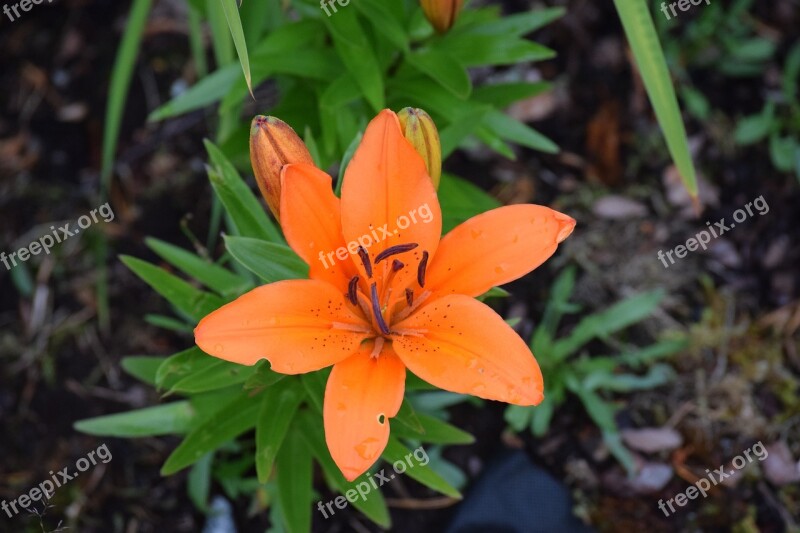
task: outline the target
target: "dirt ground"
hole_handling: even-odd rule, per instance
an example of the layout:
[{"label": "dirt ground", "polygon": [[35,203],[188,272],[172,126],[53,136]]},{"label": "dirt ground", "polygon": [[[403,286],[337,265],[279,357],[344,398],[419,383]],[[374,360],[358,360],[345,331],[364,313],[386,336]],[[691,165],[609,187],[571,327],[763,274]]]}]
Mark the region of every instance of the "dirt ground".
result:
[{"label": "dirt ground", "polygon": [[[577,514],[600,531],[800,531],[800,423],[798,331],[800,327],[800,180],[772,169],[765,144],[742,148],[730,139],[736,118],[759,111],[766,94],[775,91],[778,61],[799,35],[800,5],[796,0],[762,2],[751,10],[760,32],[778,42],[776,57],[760,75],[739,80],[685,64],[695,87],[714,107],[704,122],[687,115],[687,129],[701,180],[702,213],[696,213],[680,187],[641,84],[634,72],[613,3],[570,0],[565,17],[534,34],[535,40],[558,51],[558,58],[526,67],[525,77],[553,81],[554,91],[514,106],[509,113],[534,125],[563,149],[554,156],[521,149],[514,163],[482,150],[456,152],[445,168],[472,181],[505,203],[531,202],[550,205],[578,219],[576,232],[544,267],[508,287],[513,296],[498,303],[500,312],[521,318],[519,333],[529,335],[541,314],[556,273],[567,264],[578,265],[577,301],[593,311],[634,293],[660,287],[668,294],[655,316],[630,331],[634,339],[651,340],[671,331],[688,335],[691,347],[669,360],[677,375],[669,385],[618,397],[620,428],[653,427],[681,437],[678,448],[655,443],[653,452],[636,454],[648,466],[636,480],[629,480],[602,443],[599,431],[576,400],[560,407],[545,438],[508,431],[501,406],[462,404],[452,409],[453,422],[476,436],[476,444],[448,449],[444,455],[474,479],[499,447],[523,448],[534,462],[570,487]],[[118,362],[125,355],[167,355],[191,345],[191,337],[150,326],[142,318],[149,313],[169,314],[168,306],[118,261],[119,253],[159,261],[142,243],[147,235],[188,247],[187,234],[207,234],[212,194],[205,174],[202,138],[210,132],[202,110],[158,125],[144,120],[185,79],[189,50],[180,1],[159,1],[147,28],[124,117],[111,203],[116,218],[98,229],[108,237],[109,250],[92,234],[66,241],[53,255],[41,256],[10,272],[0,266],[0,499],[9,500],[106,442],[114,457],[58,492],[43,516],[0,517],[0,531],[173,532],[201,531],[204,518],[186,496],[185,473],[162,479],[158,471],[178,438],[98,439],[73,430],[75,420],[157,404],[160,395],[123,372]],[[37,6],[18,21],[0,21],[0,251],[11,251],[41,235],[52,222],[74,220],[98,205],[100,149],[109,75],[130,2],[65,0]],[[683,490],[708,468],[721,466],[758,440],[769,446],[771,460],[748,470],[738,482],[711,492],[699,507],[665,518],[656,503]],[[433,495],[413,482],[401,480],[386,489],[396,531],[441,532],[458,506],[416,510],[413,505]],[[717,238],[708,252],[696,252],[665,269],[656,252],[671,248],[762,195],[769,207]],[[323,522],[315,516],[315,531],[379,530],[353,510]],[[263,531],[270,525],[266,513],[249,513],[250,501],[234,501],[240,531]],[[98,306],[97,281],[107,275],[110,306],[107,324]],[[522,0],[503,3],[509,14],[541,3]],[[692,25],[691,13],[677,23]],[[475,72],[476,81],[493,73]]]}]

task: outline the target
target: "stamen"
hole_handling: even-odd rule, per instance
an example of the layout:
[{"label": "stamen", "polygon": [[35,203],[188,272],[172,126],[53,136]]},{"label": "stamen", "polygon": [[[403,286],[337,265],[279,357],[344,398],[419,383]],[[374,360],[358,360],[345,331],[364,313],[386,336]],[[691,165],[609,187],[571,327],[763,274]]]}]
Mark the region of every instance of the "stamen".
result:
[{"label": "stamen", "polygon": [[432,294],[430,290],[424,290],[419,297],[415,299],[412,305],[401,310],[394,318],[395,323],[402,321],[406,318],[423,304]]},{"label": "stamen", "polygon": [[394,328],[391,333],[394,335],[407,336],[417,337],[421,337],[428,333],[429,330],[423,329]]},{"label": "stamen", "polygon": [[332,329],[335,329],[349,331],[360,333],[371,333],[372,329],[363,325],[346,323],[342,322],[332,322]]},{"label": "stamen", "polygon": [[358,305],[357,293],[357,289],[359,278],[358,274],[350,280],[348,288],[348,298],[353,305]]},{"label": "stamen", "polygon": [[375,259],[375,264],[391,256],[409,251],[414,249],[419,245],[416,243],[411,243],[407,244],[401,244],[389,247],[377,255]]},{"label": "stamen", "polygon": [[400,270],[405,266],[404,263],[396,259],[394,259],[392,264],[392,268],[393,272],[396,272]]},{"label": "stamen", "polygon": [[363,246],[359,246],[358,253],[363,264],[365,270],[370,280],[373,276],[372,271],[372,265],[370,261],[369,256],[366,250]]},{"label": "stamen", "polygon": [[423,255],[418,268],[417,279],[420,287],[424,287],[425,283],[425,278],[426,268],[429,256],[429,252],[425,251],[424,250]]},{"label": "stamen", "polygon": [[407,304],[409,307],[413,305],[413,290],[408,288],[406,289],[405,290],[405,295]]},{"label": "stamen", "polygon": [[381,351],[384,345],[385,341],[383,337],[376,337],[374,342],[374,346],[370,356],[373,359],[377,358]]},{"label": "stamen", "polygon": [[377,287],[376,283],[372,283],[371,288],[371,296],[372,310],[381,332],[385,335],[389,334],[390,331],[382,315],[379,300],[378,301]]}]

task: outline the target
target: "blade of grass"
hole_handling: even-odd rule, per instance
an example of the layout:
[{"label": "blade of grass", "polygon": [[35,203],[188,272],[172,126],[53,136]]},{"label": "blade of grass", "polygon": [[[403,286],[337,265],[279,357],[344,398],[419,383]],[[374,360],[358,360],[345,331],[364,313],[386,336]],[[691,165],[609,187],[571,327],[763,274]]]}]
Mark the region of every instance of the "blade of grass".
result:
[{"label": "blade of grass", "polygon": [[104,128],[101,168],[101,187],[104,194],[108,191],[121,123],[122,115],[136,60],[145,24],[152,4],[152,0],[134,0],[112,71],[107,104]]},{"label": "blade of grass", "polygon": [[188,11],[189,35],[189,41],[196,72],[199,79],[205,78],[208,73],[208,69],[203,41],[201,22],[201,15],[192,6],[189,2]]},{"label": "blade of grass", "polygon": [[697,201],[697,186],[695,170],[689,150],[687,137],[665,58],[652,17],[644,0],[613,0],[620,17],[648,95],[665,138],[671,156],[690,195]]},{"label": "blade of grass", "polygon": [[244,75],[248,88],[252,97],[252,87],[250,67],[248,52],[241,20],[236,0],[221,0],[222,9],[223,9],[234,44]]}]

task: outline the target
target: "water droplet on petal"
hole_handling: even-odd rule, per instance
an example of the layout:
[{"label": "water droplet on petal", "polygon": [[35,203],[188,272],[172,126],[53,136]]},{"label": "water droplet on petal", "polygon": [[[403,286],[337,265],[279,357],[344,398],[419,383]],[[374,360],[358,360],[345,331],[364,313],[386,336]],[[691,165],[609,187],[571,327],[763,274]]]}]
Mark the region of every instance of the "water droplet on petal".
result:
[{"label": "water droplet on petal", "polygon": [[486,386],[482,384],[478,384],[474,385],[471,391],[471,394],[476,395],[478,395],[482,393],[486,390]]},{"label": "water droplet on petal", "polygon": [[478,358],[476,357],[471,357],[469,360],[468,364],[468,368],[470,368],[471,369],[476,367],[478,363]]},{"label": "water droplet on petal", "polygon": [[377,453],[377,449],[378,439],[370,437],[366,439],[356,446],[355,449],[356,453],[363,459],[370,460],[375,457]]},{"label": "water droplet on petal", "polygon": [[339,402],[337,405],[337,410],[341,412],[341,411],[345,411],[347,408],[346,404],[342,402]]},{"label": "water droplet on petal", "polygon": [[483,231],[482,230],[472,229],[471,231],[471,235],[473,239],[477,239],[480,238],[483,233]]},{"label": "water droplet on petal", "polygon": [[220,354],[224,353],[224,347],[223,345],[218,343],[219,344],[215,344],[214,349],[214,350],[216,354]]}]

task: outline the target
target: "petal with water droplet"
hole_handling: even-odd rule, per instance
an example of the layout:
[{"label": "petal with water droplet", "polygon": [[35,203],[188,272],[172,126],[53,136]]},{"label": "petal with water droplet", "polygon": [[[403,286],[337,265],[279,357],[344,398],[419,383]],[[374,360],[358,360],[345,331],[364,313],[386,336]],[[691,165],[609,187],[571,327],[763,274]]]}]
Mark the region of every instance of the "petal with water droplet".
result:
[{"label": "petal with water droplet", "polygon": [[334,366],[327,383],[324,402],[324,420],[326,440],[332,457],[346,479],[351,481],[369,468],[377,460],[387,444],[390,430],[389,418],[395,416],[402,402],[405,382],[405,367],[392,350],[389,343],[384,344],[377,358],[370,357],[374,343],[365,343],[357,353]]}]

